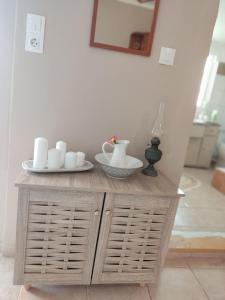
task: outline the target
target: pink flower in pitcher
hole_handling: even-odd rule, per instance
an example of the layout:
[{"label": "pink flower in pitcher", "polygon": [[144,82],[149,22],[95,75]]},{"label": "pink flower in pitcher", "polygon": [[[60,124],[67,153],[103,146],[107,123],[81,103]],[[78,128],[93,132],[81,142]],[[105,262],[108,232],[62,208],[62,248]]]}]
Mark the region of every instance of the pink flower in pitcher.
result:
[{"label": "pink flower in pitcher", "polygon": [[118,138],[116,136],[112,136],[114,137],[110,138],[109,143],[113,144],[117,144],[117,142]]}]

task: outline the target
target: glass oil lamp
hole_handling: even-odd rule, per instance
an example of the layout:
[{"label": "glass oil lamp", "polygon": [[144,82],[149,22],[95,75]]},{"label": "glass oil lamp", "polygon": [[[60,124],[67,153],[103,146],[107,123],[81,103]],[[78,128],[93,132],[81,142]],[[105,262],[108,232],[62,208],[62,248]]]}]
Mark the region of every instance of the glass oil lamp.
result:
[{"label": "glass oil lamp", "polygon": [[160,139],[163,133],[163,129],[164,111],[165,104],[162,102],[160,104],[158,115],[154,124],[153,130],[152,131],[152,135],[153,137],[149,146],[145,151],[145,157],[149,164],[143,171],[144,174],[148,176],[154,177],[158,176],[158,173],[155,168],[154,165],[161,160],[163,152],[159,149],[160,142],[161,143]]}]

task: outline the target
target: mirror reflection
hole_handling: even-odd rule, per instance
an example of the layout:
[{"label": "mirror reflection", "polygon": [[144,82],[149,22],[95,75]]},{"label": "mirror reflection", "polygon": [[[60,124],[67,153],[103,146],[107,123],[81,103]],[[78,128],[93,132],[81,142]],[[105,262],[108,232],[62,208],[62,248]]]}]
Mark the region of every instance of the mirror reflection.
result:
[{"label": "mirror reflection", "polygon": [[96,0],[97,2],[95,18],[95,28],[92,46],[102,46],[102,48],[108,48],[112,50],[129,50],[124,52],[130,52],[135,51],[138,55],[138,51],[143,52],[142,54],[150,53],[151,44],[153,36],[153,29],[154,19],[156,16],[156,4],[157,0]]}]

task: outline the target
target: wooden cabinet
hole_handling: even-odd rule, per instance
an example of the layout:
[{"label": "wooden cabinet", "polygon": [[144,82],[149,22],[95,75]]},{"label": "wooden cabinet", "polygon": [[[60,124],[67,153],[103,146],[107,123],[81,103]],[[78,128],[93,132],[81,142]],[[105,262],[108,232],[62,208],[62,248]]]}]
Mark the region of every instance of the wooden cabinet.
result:
[{"label": "wooden cabinet", "polygon": [[185,166],[196,166],[198,163],[199,152],[201,147],[202,139],[197,137],[191,137],[189,140],[189,142],[187,150],[185,162]]},{"label": "wooden cabinet", "polygon": [[71,175],[65,174],[48,176],[44,175],[31,175],[23,173],[18,180],[19,194],[17,233],[17,246],[14,279],[15,284],[33,283],[50,284],[80,284],[131,283],[155,283],[167,251],[167,247],[174,220],[178,200],[181,195],[177,193],[175,186],[165,177],[161,175],[157,178],[150,178],[140,174],[123,182],[107,178],[99,169],[89,173]]},{"label": "wooden cabinet", "polygon": [[199,151],[198,164],[199,167],[208,168],[210,167],[211,163],[217,140],[217,135],[216,137],[212,136],[204,136],[203,141],[202,139],[201,147]]},{"label": "wooden cabinet", "polygon": [[219,130],[219,126],[217,125],[199,124],[194,124],[192,127],[191,135],[189,141],[185,162],[185,166],[198,167],[209,168],[211,164],[213,153],[214,152],[217,141]]}]

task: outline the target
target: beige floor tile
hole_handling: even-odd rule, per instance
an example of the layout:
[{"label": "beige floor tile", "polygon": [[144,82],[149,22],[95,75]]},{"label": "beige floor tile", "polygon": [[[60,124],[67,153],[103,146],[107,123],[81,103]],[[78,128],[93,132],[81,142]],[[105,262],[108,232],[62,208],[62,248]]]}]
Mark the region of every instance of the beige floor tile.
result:
[{"label": "beige floor tile", "polygon": [[82,286],[42,286],[40,287],[33,287],[28,291],[27,291],[23,288],[22,288],[19,299],[17,300],[87,300],[87,288]]},{"label": "beige floor tile", "polygon": [[178,258],[186,260],[186,259],[191,257],[191,253],[187,252],[183,252],[182,250],[182,252],[174,250],[175,249],[169,249],[167,256],[168,259],[176,259]]},{"label": "beige floor tile", "polygon": [[13,272],[11,271],[6,272],[0,271],[0,288],[3,287],[9,287],[13,285]]},{"label": "beige floor tile", "polygon": [[105,286],[93,286],[88,288],[88,300],[150,300],[150,299],[147,287],[142,288],[136,285],[120,285],[122,286],[116,285],[109,285]]},{"label": "beige floor tile", "polygon": [[207,269],[209,270],[203,269],[193,269],[193,271],[195,275],[198,279],[200,283],[208,295],[210,299],[211,300],[225,300],[225,270],[219,269]]},{"label": "beige floor tile", "polygon": [[[180,199],[179,205],[175,221],[173,235],[176,239],[171,239],[173,243],[169,246],[173,248],[192,249],[208,249],[212,250],[219,249],[225,249],[222,244],[224,243],[221,238],[225,232],[225,195],[216,190],[211,184],[213,174],[213,170],[210,169],[184,168],[183,173],[187,178],[180,181],[184,188],[186,187],[186,197]],[[179,237],[176,236],[175,232],[179,232]],[[196,233],[192,236],[189,236],[192,232]]]},{"label": "beige floor tile", "polygon": [[174,230],[179,230],[179,231],[183,230],[200,231],[213,231],[224,232],[225,230],[225,210],[218,209],[202,208],[201,209],[197,208],[178,208],[178,209],[175,222]]},{"label": "beige floor tile", "polygon": [[182,268],[165,268],[162,273],[159,285],[157,290],[150,289],[150,293],[153,300],[208,300],[208,299],[202,288],[197,281],[192,273],[190,269]]},{"label": "beige floor tile", "polygon": [[212,232],[201,231],[203,232],[197,231],[199,232],[193,231],[174,231],[169,244],[170,249],[175,249],[179,250],[185,249],[185,251],[193,252],[194,250],[199,251],[203,253],[206,250],[213,252],[220,251],[216,254],[216,258],[219,253],[221,254],[224,252],[224,256],[225,256],[225,252],[224,251],[225,247],[225,234],[220,232],[221,233],[215,232],[210,231]]},{"label": "beige floor tile", "polygon": [[187,262],[187,260],[182,257],[180,258],[167,258],[167,259],[164,266],[166,268],[186,268],[188,267]]},{"label": "beige floor tile", "polygon": [[14,266],[14,259],[10,257],[5,257],[1,255],[3,254],[0,254],[0,272],[5,272],[12,271]]},{"label": "beige floor tile", "polygon": [[224,259],[225,257],[225,251],[223,250],[224,251],[216,252],[196,252],[196,253],[194,252],[190,254],[190,258],[207,258],[205,259],[212,258],[220,258]]},{"label": "beige floor tile", "polygon": [[13,273],[14,259],[12,258],[3,257],[0,253],[0,288],[2,288],[11,287],[13,282]]},{"label": "beige floor tile", "polygon": [[13,286],[10,287],[0,288],[0,300],[18,300],[18,298],[20,291],[21,287],[17,286],[13,287]]},{"label": "beige floor tile", "polygon": [[193,184],[193,189],[189,189],[186,193],[186,197],[180,199],[179,207],[176,216],[174,229],[177,230],[186,231],[188,230],[216,232],[217,231],[225,232],[225,195],[224,195],[211,186],[211,182],[213,173],[213,170],[210,169],[184,168],[183,174],[195,178],[198,184],[195,188]]},{"label": "beige floor tile", "polygon": [[225,257],[223,258],[188,258],[187,261],[188,266],[192,268],[200,268],[205,269],[212,268],[225,269]]},{"label": "beige floor tile", "polygon": [[186,197],[182,198],[179,205],[180,207],[201,208],[206,208],[219,209],[217,208],[225,209],[225,196],[213,187],[212,187],[211,183],[213,174],[213,170],[190,168],[184,168],[184,170],[183,174],[192,176],[192,177],[196,178],[196,180],[200,182],[199,186],[198,187],[186,192]]},{"label": "beige floor tile", "polygon": [[196,189],[186,193],[186,197],[182,198],[179,203],[180,207],[200,208],[225,209],[225,195],[222,194],[209,185],[207,186],[202,186]]}]

